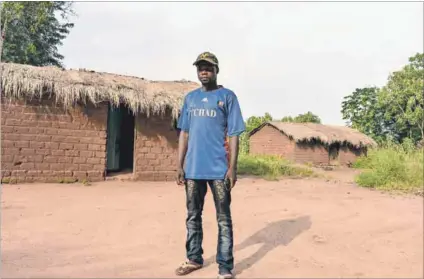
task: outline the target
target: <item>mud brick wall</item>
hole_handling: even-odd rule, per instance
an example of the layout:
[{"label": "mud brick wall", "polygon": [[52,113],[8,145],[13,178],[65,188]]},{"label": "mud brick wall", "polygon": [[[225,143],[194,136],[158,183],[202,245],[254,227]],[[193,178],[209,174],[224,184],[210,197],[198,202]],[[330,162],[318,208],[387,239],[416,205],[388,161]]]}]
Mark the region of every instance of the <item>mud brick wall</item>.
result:
[{"label": "mud brick wall", "polygon": [[295,146],[294,142],[278,130],[271,126],[265,126],[260,130],[258,131],[250,137],[249,142],[249,150],[250,154],[265,155],[280,155],[288,159],[293,159]]},{"label": "mud brick wall", "polygon": [[367,151],[364,147],[364,149],[358,149],[345,146],[344,146],[340,148],[339,153],[338,160],[341,165],[349,165],[355,161],[359,156],[368,154],[367,153]]},{"label": "mud brick wall", "polygon": [[294,157],[295,161],[299,163],[310,163],[314,165],[328,165],[329,163],[329,154],[327,149],[324,145],[318,144],[303,144],[297,143],[296,145]]},{"label": "mud brick wall", "polygon": [[280,155],[288,159],[299,163],[328,164],[329,158],[328,152],[325,147],[320,145],[302,144],[297,143],[275,128],[271,126],[264,126],[264,127],[251,136],[249,142],[251,154],[276,155]]},{"label": "mud brick wall", "polygon": [[148,116],[142,115],[138,115],[135,120],[136,130],[134,154],[135,155],[134,164],[134,180],[155,181],[167,181],[174,180],[177,163],[178,139],[177,132],[172,125],[172,118],[168,115],[166,116],[156,116],[152,115]]},{"label": "mud brick wall", "polygon": [[103,180],[106,156],[106,144],[107,105],[95,107],[77,108],[66,111],[61,107],[56,107],[49,101],[41,101],[29,103],[17,102],[12,102],[2,99],[1,110],[1,176],[3,182],[39,182],[94,181]]}]

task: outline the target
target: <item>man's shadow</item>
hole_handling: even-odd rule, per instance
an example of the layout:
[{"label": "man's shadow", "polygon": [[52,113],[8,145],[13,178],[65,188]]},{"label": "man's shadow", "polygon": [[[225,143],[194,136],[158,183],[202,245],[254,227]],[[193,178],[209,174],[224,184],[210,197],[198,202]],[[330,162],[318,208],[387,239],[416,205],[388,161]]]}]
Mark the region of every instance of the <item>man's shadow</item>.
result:
[{"label": "man's shadow", "polygon": [[[234,247],[234,252],[242,250],[250,246],[258,244],[263,244],[255,253],[248,257],[237,263],[234,270],[235,274],[240,274],[245,270],[256,263],[264,257],[265,257],[267,253],[279,246],[287,246],[290,242],[304,231],[308,230],[311,226],[310,216],[303,216],[295,219],[285,220],[281,220],[270,223],[266,226],[239,244]],[[204,261],[208,265],[215,261],[215,257],[210,257]]]}]

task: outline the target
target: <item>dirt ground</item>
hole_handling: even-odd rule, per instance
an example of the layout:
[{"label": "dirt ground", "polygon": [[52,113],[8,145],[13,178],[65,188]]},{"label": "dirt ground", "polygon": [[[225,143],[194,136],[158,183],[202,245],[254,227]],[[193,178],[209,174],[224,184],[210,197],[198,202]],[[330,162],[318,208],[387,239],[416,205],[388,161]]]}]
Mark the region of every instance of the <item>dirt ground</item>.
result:
[{"label": "dirt ground", "polygon": [[[323,278],[328,277],[370,278],[423,278],[423,197],[395,196],[356,187],[343,174],[332,172],[335,179],[288,179],[272,182],[249,178],[240,179],[233,193],[233,218],[234,222],[236,274],[238,278],[296,277]],[[185,258],[185,211],[184,190],[173,183],[160,183],[108,181],[87,186],[76,184],[47,184],[3,185],[1,200],[1,245],[2,277],[81,277],[148,277],[175,278],[174,270]],[[212,198],[208,190],[204,215],[204,245],[206,266],[188,278],[216,278],[217,270],[215,259],[217,228]]]}]

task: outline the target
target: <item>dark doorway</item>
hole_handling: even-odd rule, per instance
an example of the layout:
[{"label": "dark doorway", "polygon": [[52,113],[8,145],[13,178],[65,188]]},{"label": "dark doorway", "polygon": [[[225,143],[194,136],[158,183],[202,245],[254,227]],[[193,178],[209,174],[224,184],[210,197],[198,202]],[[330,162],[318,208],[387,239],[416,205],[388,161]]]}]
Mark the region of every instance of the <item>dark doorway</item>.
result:
[{"label": "dark doorway", "polygon": [[107,173],[120,172],[132,172],[134,159],[134,141],[135,119],[131,110],[126,105],[122,104],[118,107],[110,106],[109,104],[107,130]]},{"label": "dark doorway", "polygon": [[339,164],[339,155],[340,145],[336,143],[337,144],[334,144],[330,145],[329,150],[329,165],[334,166],[340,165]]}]

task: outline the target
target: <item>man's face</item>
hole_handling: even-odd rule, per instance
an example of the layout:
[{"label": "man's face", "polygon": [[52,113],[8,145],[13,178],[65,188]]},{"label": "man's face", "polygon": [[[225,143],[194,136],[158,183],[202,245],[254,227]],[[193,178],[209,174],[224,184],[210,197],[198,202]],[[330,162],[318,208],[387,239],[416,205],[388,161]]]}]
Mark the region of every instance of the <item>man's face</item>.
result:
[{"label": "man's face", "polygon": [[205,62],[200,62],[197,66],[197,72],[199,81],[203,84],[208,84],[212,82],[216,81],[217,75],[217,68],[213,65],[209,63]]}]

